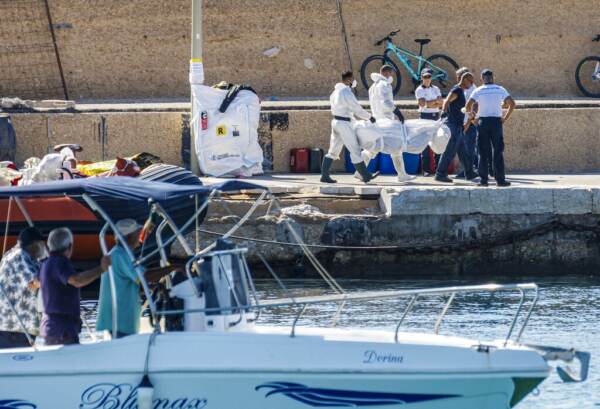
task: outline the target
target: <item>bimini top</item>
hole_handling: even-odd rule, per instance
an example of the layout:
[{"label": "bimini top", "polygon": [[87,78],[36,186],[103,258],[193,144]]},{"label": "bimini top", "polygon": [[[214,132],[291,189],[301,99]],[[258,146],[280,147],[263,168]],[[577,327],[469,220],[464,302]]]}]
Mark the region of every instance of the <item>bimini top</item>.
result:
[{"label": "bimini top", "polygon": [[214,190],[226,192],[244,189],[267,189],[262,186],[245,182],[235,181],[229,181],[219,184],[205,186],[199,185],[178,185],[169,183],[149,181],[136,178],[118,177],[72,179],[74,180],[45,182],[26,186],[8,187],[0,188],[0,198],[19,197],[74,196],[80,196],[87,194],[93,197],[99,197],[129,201],[152,201],[162,203],[185,198],[195,195],[207,195]]}]

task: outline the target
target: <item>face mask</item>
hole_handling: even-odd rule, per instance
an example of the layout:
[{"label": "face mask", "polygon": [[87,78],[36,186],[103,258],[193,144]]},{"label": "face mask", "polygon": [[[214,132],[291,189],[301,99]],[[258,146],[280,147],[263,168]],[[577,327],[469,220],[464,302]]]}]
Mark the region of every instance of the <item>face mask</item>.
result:
[{"label": "face mask", "polygon": [[389,84],[393,84],[394,80],[394,78],[390,76],[390,77],[387,78],[388,85]]},{"label": "face mask", "polygon": [[351,88],[356,88],[357,86],[357,81],[355,80],[354,79],[351,85]]}]

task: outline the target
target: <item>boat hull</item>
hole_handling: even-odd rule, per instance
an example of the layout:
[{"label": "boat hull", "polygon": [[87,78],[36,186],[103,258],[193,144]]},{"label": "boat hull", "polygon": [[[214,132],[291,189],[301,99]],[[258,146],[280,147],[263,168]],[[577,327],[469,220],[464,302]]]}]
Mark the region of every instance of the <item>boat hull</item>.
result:
[{"label": "boat hull", "polygon": [[[520,350],[499,350],[492,354],[483,354],[465,346],[448,346],[367,341],[347,341],[314,336],[287,337],[282,335],[182,333],[159,335],[152,346],[149,362],[149,374],[154,387],[154,408],[253,408],[268,409],[324,407],[337,407],[451,409],[505,409],[514,405],[516,393],[524,379],[531,385],[536,385],[547,376],[549,370],[536,352]],[[137,409],[137,386],[142,379],[148,336],[140,335],[111,342],[33,351],[8,351],[0,353],[0,401],[19,401],[22,406],[5,406],[13,408]]]}]

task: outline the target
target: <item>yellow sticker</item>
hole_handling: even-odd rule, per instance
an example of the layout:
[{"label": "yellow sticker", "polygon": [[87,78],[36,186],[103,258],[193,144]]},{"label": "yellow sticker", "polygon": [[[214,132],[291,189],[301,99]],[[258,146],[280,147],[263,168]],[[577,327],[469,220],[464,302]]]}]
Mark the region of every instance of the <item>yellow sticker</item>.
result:
[{"label": "yellow sticker", "polygon": [[192,63],[202,63],[202,58],[193,58],[189,61]]},{"label": "yellow sticker", "polygon": [[227,134],[227,129],[225,125],[218,125],[216,129],[216,135],[219,136],[226,136]]}]

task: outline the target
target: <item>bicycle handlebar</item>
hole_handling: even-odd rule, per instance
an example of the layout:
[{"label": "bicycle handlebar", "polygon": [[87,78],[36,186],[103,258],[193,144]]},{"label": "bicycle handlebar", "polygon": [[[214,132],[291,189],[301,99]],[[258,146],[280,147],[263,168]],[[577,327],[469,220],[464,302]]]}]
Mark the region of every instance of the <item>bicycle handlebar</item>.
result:
[{"label": "bicycle handlebar", "polygon": [[373,45],[378,46],[379,46],[385,42],[386,41],[392,41],[392,37],[394,37],[398,32],[399,34],[400,30],[399,28],[398,30],[390,32],[387,36],[378,41]]}]

